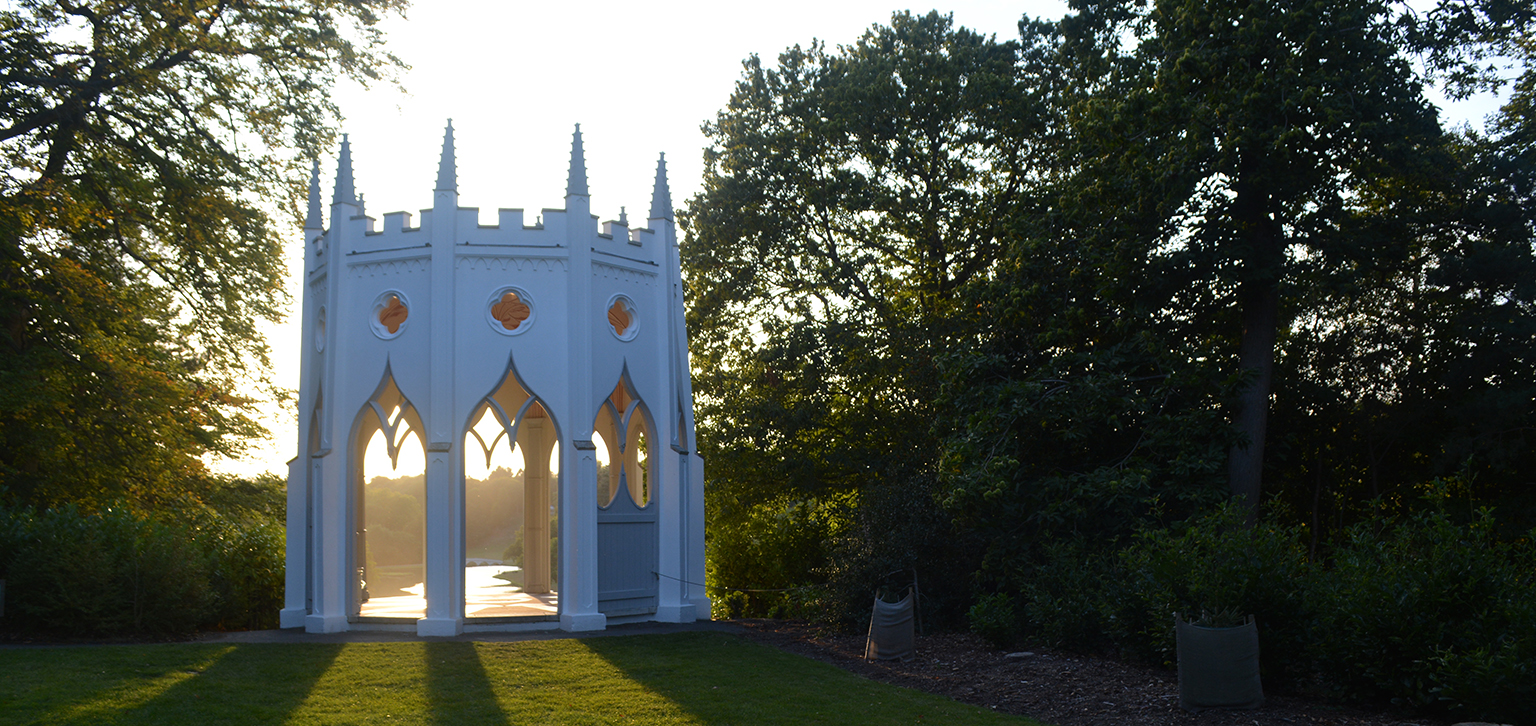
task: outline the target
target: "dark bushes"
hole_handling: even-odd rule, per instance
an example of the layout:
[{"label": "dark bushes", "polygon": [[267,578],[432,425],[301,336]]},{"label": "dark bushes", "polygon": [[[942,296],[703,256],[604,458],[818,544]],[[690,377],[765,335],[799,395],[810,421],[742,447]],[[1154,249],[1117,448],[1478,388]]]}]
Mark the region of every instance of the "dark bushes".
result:
[{"label": "dark bushes", "polygon": [[1116,625],[1111,633],[1142,656],[1169,665],[1175,660],[1173,612],[1215,627],[1237,626],[1246,615],[1254,615],[1260,627],[1266,677],[1292,679],[1304,673],[1311,615],[1307,586],[1312,573],[1299,530],[1262,522],[1250,528],[1245,524],[1246,510],[1229,502],[1207,516],[1166,529],[1156,529],[1140,532],[1119,557],[1121,595],[1114,609]]},{"label": "dark bushes", "polygon": [[72,505],[49,510],[0,509],[0,573],[7,580],[5,625],[8,629],[88,636],[160,636],[186,633],[201,628],[240,628],[273,627],[281,604],[284,568],[282,527],[267,521],[237,522],[194,504],[174,517],[116,505],[89,512]]},{"label": "dark bushes", "polygon": [[1318,611],[1312,650],[1319,672],[1344,695],[1389,699],[1396,703],[1447,711],[1455,715],[1508,722],[1530,722],[1529,705],[1536,702],[1536,551],[1529,536],[1510,543],[1495,536],[1492,514],[1482,509],[1466,524],[1457,523],[1443,511],[1424,512],[1378,526],[1366,522],[1349,530],[1346,541],[1334,551],[1332,566],[1313,579],[1309,594]]},{"label": "dark bushes", "polygon": [[1007,641],[1015,633],[1030,640],[1081,648],[1117,647],[1122,652],[1158,663],[1173,662],[1173,612],[1222,625],[1253,614],[1259,626],[1266,686],[1322,692],[1352,700],[1390,703],[1466,718],[1530,724],[1528,705],[1536,702],[1536,547],[1531,536],[1501,541],[1487,509],[1462,522],[1438,509],[1357,525],[1319,561],[1308,561],[1303,531],[1262,522],[1249,529],[1239,508],[1225,507],[1172,528],[1145,531],[1114,553],[1088,557],[1084,548],[1063,545],[1015,592],[984,597],[972,610],[972,630],[988,638]]}]

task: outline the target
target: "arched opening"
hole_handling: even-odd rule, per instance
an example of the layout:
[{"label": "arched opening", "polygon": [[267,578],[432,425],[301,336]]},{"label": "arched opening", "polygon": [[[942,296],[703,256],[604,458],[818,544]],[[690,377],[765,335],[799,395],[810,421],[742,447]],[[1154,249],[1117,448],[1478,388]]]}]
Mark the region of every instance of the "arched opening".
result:
[{"label": "arched opening", "polygon": [[636,397],[625,380],[621,380],[600,408],[594,423],[594,443],[597,447],[598,472],[597,479],[597,501],[600,508],[609,508],[623,490],[637,508],[645,508],[652,499],[650,461],[651,440],[647,423],[648,413],[643,402]]},{"label": "arched opening", "polygon": [[558,427],[538,398],[529,392],[510,369],[497,389],[484,399],[473,415],[464,439],[465,463],[465,617],[473,619],[552,619],[558,617],[559,564],[558,559],[559,513],[559,484]]},{"label": "arched opening", "polygon": [[649,434],[652,428],[645,404],[639,400],[626,369],[612,393],[602,404],[594,420],[593,443],[597,446],[600,463],[606,453],[606,478],[600,467],[597,496],[598,554],[597,570],[599,611],[611,618],[639,616],[655,612],[657,600],[657,507],[650,506],[653,496],[652,482],[656,481],[649,449],[654,443]]},{"label": "arched opening", "polygon": [[414,407],[400,392],[387,369],[384,381],[359,415],[354,436],[354,464],[353,507],[354,535],[351,560],[354,573],[353,617],[413,621],[425,616],[425,457],[420,435],[423,426]]}]

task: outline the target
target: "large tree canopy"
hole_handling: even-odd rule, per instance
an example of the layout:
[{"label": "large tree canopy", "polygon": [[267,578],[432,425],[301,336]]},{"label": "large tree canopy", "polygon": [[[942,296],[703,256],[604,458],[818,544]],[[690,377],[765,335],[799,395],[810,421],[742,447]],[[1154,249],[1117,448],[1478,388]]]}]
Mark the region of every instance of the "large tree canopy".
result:
[{"label": "large tree canopy", "polygon": [[270,209],[285,208],[296,215],[305,177],[304,162],[330,141],[336,112],[329,90],[341,77],[364,83],[389,79],[403,64],[383,50],[378,13],[404,11],[405,0],[316,0],[304,2],[154,2],[21,0],[0,11],[0,259],[0,484],[19,501],[45,502],[147,492],[200,469],[199,455],[230,452],[258,430],[235,392],[238,378],[265,375],[267,352],[255,325],[281,314],[283,265]]},{"label": "large tree canopy", "polygon": [[[1015,76],[1016,46],[953,27],[946,16],[902,14],[835,52],[819,44],[787,50],[774,69],[751,57],[726,109],[705,130],[715,144],[707,153],[703,192],[690,201],[683,220],[689,235],[684,262],[693,302],[689,320],[698,375],[696,390],[714,480],[731,483],[710,490],[713,537],[719,547],[749,536],[739,530],[760,506],[806,518],[811,551],[824,553],[832,522],[819,507],[860,497],[867,503],[895,490],[892,507],[909,517],[933,510],[921,481],[932,480],[934,443],[929,431],[938,384],[934,357],[948,345],[959,290],[987,274],[997,258],[1012,210],[1026,199],[1040,103]],[[756,568],[724,573],[732,581],[772,582],[805,577],[825,560],[785,548],[744,563]],[[786,573],[773,568],[798,559]]]},{"label": "large tree canopy", "polygon": [[1095,206],[1141,211],[1145,216],[1120,242],[1139,245],[1152,260],[1159,278],[1146,292],[1163,305],[1159,320],[1192,330],[1225,321],[1198,334],[1232,339],[1232,348],[1212,339],[1215,352],[1232,353],[1247,379],[1232,407],[1234,423],[1243,436],[1228,458],[1231,491],[1258,506],[1275,356],[1292,319],[1306,327],[1316,312],[1303,296],[1407,274],[1402,263],[1419,258],[1435,243],[1435,227],[1452,223],[1433,199],[1452,192],[1445,172],[1455,165],[1425,90],[1428,79],[1417,68],[1441,72],[1459,89],[1487,82],[1475,62],[1530,19],[1530,10],[1517,5],[1450,3],[1422,15],[1406,3],[1366,0],[1301,2],[1170,0],[1156,3],[1085,2],[1062,25],[1062,58],[1107,57],[1109,66],[1082,64],[1073,135],[1085,162],[1076,172],[1097,189],[1108,176],[1135,180],[1120,198],[1084,197],[1075,200],[1078,214],[1096,215]]},{"label": "large tree canopy", "polygon": [[[1427,95],[1433,86],[1454,95],[1498,86],[1510,60],[1524,63],[1532,3],[1446,2],[1428,9],[1382,0],[1282,3],[1259,0],[1080,1],[1058,22],[1024,19],[1020,43],[981,39],[939,17],[899,15],[846,48],[790,48],[772,69],[752,57],[729,106],[713,124],[705,191],[689,203],[687,268],[700,369],[701,448],[711,457],[712,561],[718,583],[783,586],[920,564],[940,538],[984,558],[977,584],[1015,590],[1070,547],[1112,548],[1142,526],[1179,521],[1229,495],[1311,526],[1313,541],[1440,478],[1457,476],[1504,500],[1528,488],[1536,352],[1527,78],[1490,132],[1447,129]],[[887,567],[815,569],[830,540]],[[778,533],[795,520],[834,536],[797,539]],[[971,559],[922,565],[976,570]]]}]

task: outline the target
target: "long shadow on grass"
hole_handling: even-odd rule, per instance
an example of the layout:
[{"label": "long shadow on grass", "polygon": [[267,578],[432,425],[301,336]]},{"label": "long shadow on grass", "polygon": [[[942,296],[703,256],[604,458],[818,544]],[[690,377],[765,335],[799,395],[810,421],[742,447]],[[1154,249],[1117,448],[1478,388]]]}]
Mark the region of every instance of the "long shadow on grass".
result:
[{"label": "long shadow on grass", "polygon": [[718,633],[684,633],[676,635],[592,638],[580,641],[590,650],[648,690],[664,698],[705,723],[766,723],[770,724],[837,723],[821,718],[820,708],[783,707],[785,703],[805,705],[824,700],[840,674],[833,668],[754,644],[736,636]]},{"label": "long shadow on grass", "polygon": [[201,667],[190,665],[179,673],[186,676],[151,699],[113,714],[99,714],[88,723],[135,724],[160,724],[177,723],[214,724],[247,723],[262,724],[281,723],[302,704],[322,675],[330,668],[345,646],[338,644],[247,644],[227,646],[224,654]]},{"label": "long shadow on grass", "polygon": [[441,724],[509,724],[510,720],[499,704],[473,642],[427,642],[425,646],[428,705],[433,722]]},{"label": "long shadow on grass", "polygon": [[1034,722],[990,712],[926,693],[893,687],[860,678],[835,667],[750,642],[730,634],[700,632],[669,635],[593,638],[580,641],[590,650],[648,690],[667,699],[706,724],[838,724],[944,723],[953,726],[969,724],[1030,724]]}]

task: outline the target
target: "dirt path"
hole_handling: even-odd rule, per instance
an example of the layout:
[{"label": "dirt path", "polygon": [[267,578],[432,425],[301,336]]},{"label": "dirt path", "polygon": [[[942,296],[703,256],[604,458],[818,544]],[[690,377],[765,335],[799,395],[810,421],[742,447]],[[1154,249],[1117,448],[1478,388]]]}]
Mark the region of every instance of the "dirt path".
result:
[{"label": "dirt path", "polygon": [[1011,713],[1029,716],[1055,726],[1281,726],[1309,725],[1346,726],[1445,726],[1448,722],[1340,707],[1303,699],[1270,695],[1264,708],[1248,711],[1214,711],[1196,715],[1178,708],[1178,684],[1173,672],[1091,657],[1039,649],[1012,658],[970,634],[941,634],[917,638],[917,657],[908,663],[863,661],[864,636],[822,636],[807,624],[788,621],[737,620],[752,639],[825,662],[873,679],[947,696],[963,702]]}]

